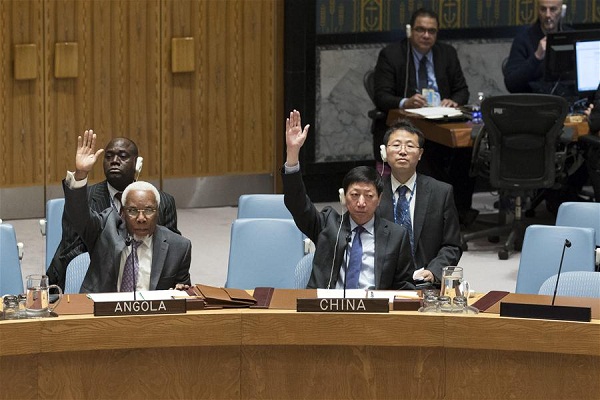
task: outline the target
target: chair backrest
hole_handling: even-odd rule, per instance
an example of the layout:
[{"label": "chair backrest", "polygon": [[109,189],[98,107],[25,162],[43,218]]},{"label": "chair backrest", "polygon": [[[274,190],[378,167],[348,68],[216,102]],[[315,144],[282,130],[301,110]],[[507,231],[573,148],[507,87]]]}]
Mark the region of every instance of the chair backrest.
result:
[{"label": "chair backrest", "polygon": [[70,261],[67,267],[65,281],[65,288],[64,293],[79,293],[90,263],[90,257],[88,252],[85,252],[78,255]]},{"label": "chair backrest", "polygon": [[12,225],[6,224],[0,224],[0,296],[7,294],[17,295],[23,293],[23,280],[21,266],[18,253],[16,234]]},{"label": "chair backrest", "polygon": [[238,205],[238,211],[237,218],[265,218],[288,219],[292,219],[292,216],[284,204],[283,195],[277,194],[247,194],[239,196]]},{"label": "chair backrest", "polygon": [[363,81],[364,87],[369,97],[374,104],[375,92],[374,70],[375,69],[369,69],[365,74],[363,78]]},{"label": "chair backrest", "polygon": [[553,295],[556,287],[557,289],[557,296],[578,297],[600,298],[600,272],[580,271],[574,271],[570,272],[561,273],[557,288],[556,285],[557,275],[553,275],[544,282],[540,288],[539,293],[541,295]]},{"label": "chair backrest", "polygon": [[566,100],[558,96],[538,94],[513,94],[486,98],[482,103],[482,116],[488,136],[490,149],[490,183],[493,187],[503,189],[518,189],[527,190],[551,187],[555,183],[556,167],[556,146],[569,108]]},{"label": "chair backrest", "polygon": [[60,198],[56,199],[47,200],[46,207],[46,271],[58,247],[62,237],[62,218],[64,207],[64,198]]},{"label": "chair backrest", "polygon": [[295,289],[306,289],[312,270],[314,256],[314,252],[310,252],[300,259],[296,266],[295,271]]},{"label": "chair backrest", "polygon": [[237,219],[232,223],[227,281],[225,287],[248,289],[263,286],[278,288],[295,288],[295,266],[304,255],[304,246],[302,234],[296,226],[293,220],[283,219]]},{"label": "chair backrest", "polygon": [[556,226],[569,226],[591,228],[595,230],[595,234],[596,246],[600,246],[600,203],[590,202],[565,202],[559,205],[556,221]]},{"label": "chair backrest", "polygon": [[515,293],[537,294],[543,282],[551,276],[558,273],[565,239],[571,241],[571,247],[565,249],[562,272],[577,271],[594,271],[595,267],[595,235],[594,230],[587,228],[537,225],[530,225],[525,232],[516,285]]}]

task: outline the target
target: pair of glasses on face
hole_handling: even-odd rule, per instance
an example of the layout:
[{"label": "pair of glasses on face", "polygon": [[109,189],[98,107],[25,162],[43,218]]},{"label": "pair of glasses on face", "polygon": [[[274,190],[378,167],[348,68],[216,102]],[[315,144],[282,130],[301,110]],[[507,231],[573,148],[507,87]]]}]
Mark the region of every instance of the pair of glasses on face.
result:
[{"label": "pair of glasses on face", "polygon": [[125,207],[124,209],[127,215],[131,217],[136,217],[138,216],[140,212],[146,217],[150,217],[154,215],[158,209],[149,207],[147,208],[143,208],[139,209],[135,207]]},{"label": "pair of glasses on face", "polygon": [[419,34],[423,35],[426,33],[427,33],[432,36],[436,35],[439,29],[433,28],[415,27],[413,30]]},{"label": "pair of glasses on face", "polygon": [[387,146],[393,151],[399,151],[403,148],[404,148],[406,152],[413,152],[417,151],[420,147],[412,143],[408,143],[404,144],[400,143],[394,143],[392,144]]}]

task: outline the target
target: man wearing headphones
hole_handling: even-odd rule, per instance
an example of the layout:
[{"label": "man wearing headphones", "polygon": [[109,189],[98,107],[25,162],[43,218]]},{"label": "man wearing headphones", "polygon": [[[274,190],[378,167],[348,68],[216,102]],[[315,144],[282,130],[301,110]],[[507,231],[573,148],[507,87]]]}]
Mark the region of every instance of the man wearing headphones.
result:
[{"label": "man wearing headphones", "polygon": [[[436,283],[441,282],[442,268],[448,266],[457,266],[462,254],[460,239],[460,229],[458,215],[454,201],[452,186],[417,172],[417,165],[423,154],[424,137],[421,131],[407,120],[402,120],[389,128],[385,134],[381,152],[382,157],[391,166],[391,175],[383,178],[383,191],[379,208],[379,213],[382,217],[406,226],[412,236],[413,256],[416,270],[413,279]],[[405,218],[402,211],[406,211]]]},{"label": "man wearing headphones", "polygon": [[[88,187],[88,204],[90,209],[99,213],[108,208],[113,207],[115,211],[120,212],[121,204],[120,198],[123,191],[128,185],[136,180],[141,168],[141,159],[138,155],[138,147],[133,141],[127,138],[119,137],[109,141],[105,148],[103,160],[103,168],[106,180]],[[50,282],[64,288],[67,267],[70,261],[80,254],[88,251],[84,243],[74,231],[63,215],[62,222],[62,237],[56,252],[48,268],[47,274]],[[177,228],[177,215],[174,197],[167,193],[159,191],[160,199],[158,218],[158,224],[164,226],[175,233],[180,234]]]},{"label": "man wearing headphones", "polygon": [[507,90],[511,93],[551,92],[543,88],[544,62],[546,51],[546,34],[562,31],[563,0],[538,0],[538,20],[514,39],[506,65],[503,69],[504,79]]},{"label": "man wearing headphones", "polygon": [[343,182],[343,193],[339,196],[348,211],[341,215],[331,207],[325,207],[320,213],[308,197],[302,179],[299,162],[299,152],[307,137],[309,125],[302,128],[300,114],[295,109],[286,120],[286,135],[287,157],[282,173],[285,203],[299,229],[313,241],[316,247],[311,276],[308,283],[308,288],[389,289],[414,289],[412,277],[414,266],[411,255],[408,231],[401,226],[379,217],[375,212],[379,203],[382,187],[380,176],[373,168],[364,166],[354,168],[345,175]]},{"label": "man wearing headphones", "polygon": [[[424,89],[431,89],[438,93],[441,106],[454,107],[466,104],[469,99],[469,92],[456,50],[450,45],[438,41],[439,25],[438,15],[434,11],[422,8],[414,11],[410,21],[410,33],[405,40],[393,43],[380,51],[374,73],[375,91],[374,101],[378,109],[387,112],[393,109],[411,109],[424,107],[429,105],[422,93]],[[471,150],[467,148],[451,148],[428,140],[425,144],[426,150],[422,161],[419,166],[419,171],[435,178],[453,185],[456,205],[460,214],[461,222],[466,226],[471,224],[479,213],[471,207],[475,181],[469,174],[471,159]],[[383,142],[383,137],[387,129],[386,118],[376,121],[373,140],[375,159],[380,160],[379,147]]]}]

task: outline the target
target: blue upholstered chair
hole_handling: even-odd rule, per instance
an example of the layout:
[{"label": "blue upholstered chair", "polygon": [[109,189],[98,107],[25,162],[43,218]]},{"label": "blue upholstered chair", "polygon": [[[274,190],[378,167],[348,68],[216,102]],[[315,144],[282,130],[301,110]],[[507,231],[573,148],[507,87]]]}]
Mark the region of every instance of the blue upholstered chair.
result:
[{"label": "blue upholstered chair", "polygon": [[238,204],[238,211],[237,218],[264,218],[287,219],[292,219],[292,216],[284,204],[283,195],[277,194],[247,194],[239,197]]},{"label": "blue upholstered chair", "polygon": [[516,293],[537,294],[545,280],[558,273],[563,247],[567,238],[571,243],[571,247],[565,249],[562,272],[577,271],[594,271],[595,256],[593,250],[595,246],[595,237],[594,230],[587,228],[535,225],[531,225],[526,229],[516,284]]},{"label": "blue upholstered chair", "polygon": [[306,289],[312,270],[314,256],[314,252],[310,252],[300,259],[295,269],[295,289]]},{"label": "blue upholstered chair", "polygon": [[[600,272],[580,271],[562,272],[559,280],[557,290],[557,296],[578,297],[600,298]],[[556,285],[557,275],[553,275],[545,281],[540,288],[539,293],[541,295],[553,295]]]},{"label": "blue upholstered chair", "polygon": [[47,270],[60,242],[62,235],[62,218],[64,207],[64,198],[59,198],[57,199],[52,199],[47,201],[46,206],[46,218],[39,221],[40,225],[40,229],[43,236],[46,236],[46,270]]},{"label": "blue upholstered chair", "polygon": [[295,288],[295,269],[298,262],[304,255],[303,236],[292,219],[286,219],[245,218],[236,220],[232,223],[227,281],[225,287],[251,289],[262,286],[281,288]]},{"label": "blue upholstered chair", "polygon": [[0,296],[7,294],[12,294],[16,295],[24,292],[23,287],[23,280],[18,247],[16,236],[13,226],[8,224],[0,224]]},{"label": "blue upholstered chair", "polygon": [[559,207],[555,225],[560,226],[566,226],[590,228],[595,229],[595,242],[596,246],[600,246],[600,203],[590,202],[564,202]]},{"label": "blue upholstered chair", "polygon": [[79,293],[90,263],[89,253],[85,252],[80,254],[70,261],[67,267],[65,281],[65,288],[64,293]]}]

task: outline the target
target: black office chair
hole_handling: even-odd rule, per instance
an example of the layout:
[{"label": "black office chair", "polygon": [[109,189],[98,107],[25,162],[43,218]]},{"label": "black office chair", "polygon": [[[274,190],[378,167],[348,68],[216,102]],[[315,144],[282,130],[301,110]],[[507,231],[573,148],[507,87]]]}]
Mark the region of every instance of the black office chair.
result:
[{"label": "black office chair", "polygon": [[[522,218],[523,200],[531,197],[541,189],[554,187],[558,178],[563,176],[565,153],[561,151],[558,142],[568,110],[568,102],[559,96],[536,94],[513,94],[486,98],[482,104],[482,112],[484,127],[475,141],[473,171],[481,176],[488,176],[492,188],[498,189],[500,196],[499,226],[463,235],[463,249],[467,250],[467,242],[480,237],[494,238],[505,233],[510,234],[498,254],[499,259],[508,259],[509,253],[521,249],[525,227]],[[506,213],[515,213],[511,223],[507,223]]]},{"label": "black office chair", "polygon": [[[374,70],[370,68],[365,74],[363,78],[363,83],[366,91],[374,105],[375,104],[374,97],[375,95]],[[371,127],[371,133],[375,132],[375,126],[377,122],[383,120],[387,117],[386,113],[376,108],[375,108],[368,111],[368,117],[372,120]]]}]

